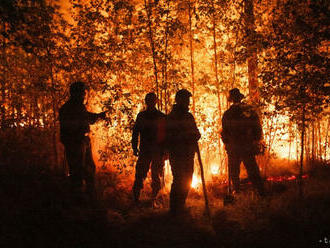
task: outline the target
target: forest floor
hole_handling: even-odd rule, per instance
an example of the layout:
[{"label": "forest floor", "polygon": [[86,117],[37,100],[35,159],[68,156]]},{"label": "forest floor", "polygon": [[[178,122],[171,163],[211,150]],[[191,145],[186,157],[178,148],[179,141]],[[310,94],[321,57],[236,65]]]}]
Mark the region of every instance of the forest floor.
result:
[{"label": "forest floor", "polygon": [[216,192],[211,187],[210,192],[211,221],[204,214],[204,204],[202,195],[192,191],[187,202],[189,213],[175,218],[168,214],[168,193],[163,193],[160,197],[159,202],[161,207],[157,209],[151,207],[147,192],[142,195],[142,202],[140,206],[132,205],[129,188],[119,188],[121,184],[112,179],[110,175],[98,175],[98,200],[92,202],[86,198],[74,199],[70,193],[67,178],[48,171],[14,166],[1,165],[0,170],[0,247],[126,247],[229,247],[330,247],[330,166],[322,167],[309,174],[308,178],[304,180],[304,198],[299,197],[296,181],[266,184],[270,195],[265,199],[258,199],[249,187],[238,196],[234,204],[227,206],[223,205],[223,188]]}]

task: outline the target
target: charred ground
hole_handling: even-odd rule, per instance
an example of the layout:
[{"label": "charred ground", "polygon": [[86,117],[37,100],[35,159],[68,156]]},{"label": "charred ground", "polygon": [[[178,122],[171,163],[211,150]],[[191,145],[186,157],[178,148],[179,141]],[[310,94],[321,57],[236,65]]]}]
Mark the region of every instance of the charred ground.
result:
[{"label": "charred ground", "polygon": [[66,178],[54,172],[42,169],[37,166],[15,166],[2,164],[0,169],[1,223],[1,231],[0,246],[5,247],[329,247],[328,241],[330,234],[330,168],[326,166],[319,167],[310,172],[308,179],[304,179],[304,198],[298,198],[296,181],[266,183],[272,195],[263,200],[257,199],[249,189],[236,198],[235,204],[224,207],[222,201],[222,196],[224,192],[212,190],[213,185],[209,186],[212,217],[210,222],[203,214],[203,199],[199,194],[191,192],[187,204],[191,213],[175,218],[168,215],[168,196],[164,193],[160,200],[161,208],[152,210],[147,191],[140,207],[132,207],[129,188],[125,189],[120,187],[120,181],[109,180],[107,184],[103,179],[111,175],[98,173],[99,182],[98,187],[98,200],[92,201],[86,198],[73,198],[69,192],[69,186]]}]

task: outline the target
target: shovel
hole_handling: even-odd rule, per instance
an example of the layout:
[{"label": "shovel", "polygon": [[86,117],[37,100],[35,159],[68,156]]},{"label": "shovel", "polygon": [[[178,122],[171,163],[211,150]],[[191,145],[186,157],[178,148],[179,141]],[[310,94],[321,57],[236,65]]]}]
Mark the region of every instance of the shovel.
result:
[{"label": "shovel", "polygon": [[206,186],[205,181],[203,166],[201,156],[199,147],[197,142],[197,151],[198,159],[200,167],[201,175],[202,185],[204,197],[205,203],[205,212],[210,221],[211,219],[211,215],[210,211],[208,198]]},{"label": "shovel", "polygon": [[231,174],[231,169],[228,163],[228,182],[227,193],[224,197],[223,200],[223,205],[226,206],[234,203],[235,199],[233,195],[232,189]]}]

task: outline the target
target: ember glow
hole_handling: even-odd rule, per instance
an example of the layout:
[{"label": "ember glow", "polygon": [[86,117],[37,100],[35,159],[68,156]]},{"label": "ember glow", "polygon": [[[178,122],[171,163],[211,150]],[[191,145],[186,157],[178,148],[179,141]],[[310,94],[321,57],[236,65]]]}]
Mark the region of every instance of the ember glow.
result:
[{"label": "ember glow", "polygon": [[[292,176],[279,176],[269,177],[268,176],[267,181],[274,182],[278,182],[293,181],[298,179],[298,177],[294,175],[290,175]],[[302,176],[303,179],[307,179],[308,177],[308,175],[306,174]]]}]

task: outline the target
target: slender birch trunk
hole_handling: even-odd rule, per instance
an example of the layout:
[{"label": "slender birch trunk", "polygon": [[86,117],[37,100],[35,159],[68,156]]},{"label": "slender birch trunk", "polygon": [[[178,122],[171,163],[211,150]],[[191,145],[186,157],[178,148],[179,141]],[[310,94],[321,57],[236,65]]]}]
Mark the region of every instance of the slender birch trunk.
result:
[{"label": "slender birch trunk", "polygon": [[[156,52],[155,46],[153,38],[153,33],[151,24],[151,20],[152,10],[150,6],[150,3],[147,3],[147,0],[144,1],[146,13],[147,14],[148,26],[149,41],[151,46],[152,52],[153,63],[154,69],[154,75],[155,79],[156,93],[157,97],[159,97],[159,89],[158,74]],[[158,106],[159,108],[159,103]]]},{"label": "slender birch trunk", "polygon": [[[217,48],[216,33],[216,24],[215,11],[213,11],[212,22],[212,32],[213,40],[214,60],[214,65],[217,93],[218,106],[219,116],[219,130],[217,131],[218,133],[218,142],[219,156],[221,156],[221,139],[220,128],[222,111],[220,93],[220,84],[218,72]],[[215,9],[214,2],[213,0],[212,3],[212,8]]]},{"label": "slender birch trunk", "polygon": [[192,20],[192,14],[193,6],[192,8],[191,3],[189,0],[188,5],[189,24],[189,30],[190,48],[190,57],[191,75],[191,83],[192,93],[192,97],[193,103],[192,101],[193,109],[192,107],[194,116],[195,114],[195,84],[194,65],[194,54],[193,39]]},{"label": "slender birch trunk", "polygon": [[302,179],[303,173],[303,168],[304,154],[305,136],[305,128],[306,130],[305,123],[305,106],[303,106],[302,111],[302,121],[301,138],[301,147],[300,162],[299,175],[298,179],[299,193],[299,197],[302,198],[303,196],[303,183]]},{"label": "slender birch trunk", "polygon": [[166,16],[165,36],[165,41],[164,56],[165,60],[164,58],[164,108],[166,115],[168,112],[168,101],[167,97],[168,93],[167,94],[168,88],[168,76],[167,72],[168,58],[168,24],[169,10],[169,6],[170,2],[171,1],[167,0],[167,8],[168,10]]},{"label": "slender birch trunk", "polygon": [[[0,124],[0,128],[4,128],[5,127],[6,115],[5,107],[6,91],[6,80],[7,80],[6,76],[6,72],[8,67],[7,63],[6,48],[6,39],[4,35],[3,36],[2,47],[3,65],[4,70],[2,71],[1,84],[1,94],[0,111],[1,115]],[[2,27],[4,33],[6,33],[6,24],[4,21]]]}]

